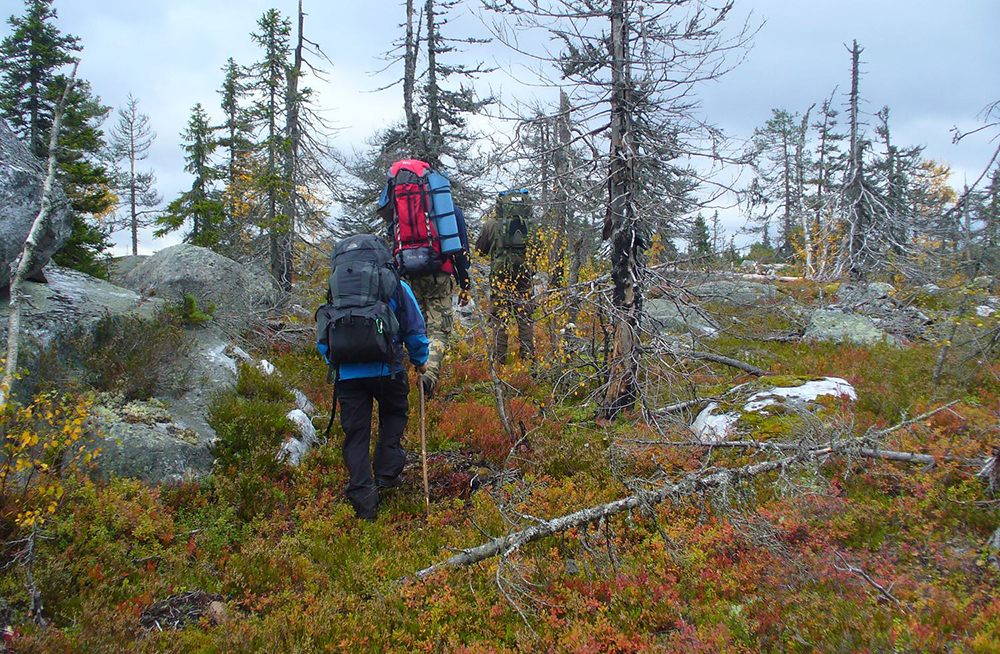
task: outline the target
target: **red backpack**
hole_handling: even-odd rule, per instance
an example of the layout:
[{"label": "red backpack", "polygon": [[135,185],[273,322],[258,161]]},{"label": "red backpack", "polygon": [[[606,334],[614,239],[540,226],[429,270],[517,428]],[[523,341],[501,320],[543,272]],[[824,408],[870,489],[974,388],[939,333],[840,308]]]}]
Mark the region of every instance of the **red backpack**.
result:
[{"label": "red backpack", "polygon": [[431,216],[431,204],[428,178],[431,168],[426,162],[413,159],[397,161],[390,169],[390,195],[394,218],[394,256],[399,273],[411,279],[438,273],[452,274],[453,268],[450,259],[442,255],[440,238],[435,229]]}]

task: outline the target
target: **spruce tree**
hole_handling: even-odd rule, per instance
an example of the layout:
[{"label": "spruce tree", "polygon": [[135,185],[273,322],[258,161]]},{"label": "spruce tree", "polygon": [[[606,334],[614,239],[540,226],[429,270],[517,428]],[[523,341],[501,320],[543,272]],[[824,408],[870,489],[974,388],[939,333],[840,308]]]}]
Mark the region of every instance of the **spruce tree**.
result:
[{"label": "spruce tree", "polygon": [[689,244],[689,254],[693,256],[708,255],[713,253],[712,241],[707,224],[702,214],[698,213],[693,222],[690,234],[688,238]]},{"label": "spruce tree", "polygon": [[224,215],[219,192],[214,188],[214,184],[220,177],[220,170],[212,163],[212,156],[217,145],[207,113],[199,102],[192,110],[187,129],[183,133],[186,166],[185,170],[194,176],[191,189],[170,203],[164,215],[158,217],[157,222],[160,226],[155,235],[161,236],[181,228],[186,222],[190,222],[191,228],[184,238],[185,242],[216,249],[219,241],[218,229]]},{"label": "spruce tree", "polygon": [[288,214],[284,212],[291,183],[286,178],[284,160],[288,153],[284,129],[288,78],[291,24],[277,9],[269,9],[257,20],[258,31],[251,35],[252,41],[263,50],[263,57],[251,67],[248,86],[256,96],[250,112],[251,125],[263,136],[257,145],[257,188],[263,202],[260,212],[259,224],[268,236],[269,261],[271,274],[286,287],[290,280],[290,257],[284,247],[293,228]]}]

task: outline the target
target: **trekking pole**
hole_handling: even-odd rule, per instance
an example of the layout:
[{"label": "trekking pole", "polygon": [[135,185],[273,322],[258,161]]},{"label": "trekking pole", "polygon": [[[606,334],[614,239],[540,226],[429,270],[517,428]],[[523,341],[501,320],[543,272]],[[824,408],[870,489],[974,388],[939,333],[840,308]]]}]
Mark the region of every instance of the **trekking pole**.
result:
[{"label": "trekking pole", "polygon": [[418,377],[418,382],[420,397],[420,429],[422,456],[423,482],[425,500],[425,504],[428,520],[430,516],[429,491],[426,444],[425,423],[426,423],[425,404],[425,392],[421,377]]}]

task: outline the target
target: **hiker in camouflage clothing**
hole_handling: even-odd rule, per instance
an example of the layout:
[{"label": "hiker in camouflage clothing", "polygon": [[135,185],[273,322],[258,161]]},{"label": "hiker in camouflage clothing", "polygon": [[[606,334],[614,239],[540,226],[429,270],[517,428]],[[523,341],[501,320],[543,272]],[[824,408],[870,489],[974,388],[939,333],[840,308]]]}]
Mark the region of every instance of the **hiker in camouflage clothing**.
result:
[{"label": "hiker in camouflage clothing", "polygon": [[506,362],[508,347],[507,326],[512,315],[516,320],[519,346],[519,355],[522,360],[534,360],[533,318],[533,273],[527,253],[530,236],[530,205],[526,191],[511,191],[501,193],[491,218],[483,227],[476,244],[477,251],[490,257],[490,308],[488,316],[492,331],[494,356],[501,362]]},{"label": "hiker in camouflage clothing", "polygon": [[[440,377],[443,362],[453,329],[454,321],[453,299],[456,283],[459,288],[459,305],[466,306],[470,300],[471,282],[469,272],[468,242],[467,229],[462,210],[456,206],[455,215],[462,244],[462,250],[449,255],[451,274],[443,271],[435,274],[407,279],[421,309],[426,325],[426,334],[430,344],[430,355],[421,380],[426,396],[431,397]],[[378,204],[378,213],[389,225],[389,239],[393,240],[393,214],[387,186],[383,191]]]}]

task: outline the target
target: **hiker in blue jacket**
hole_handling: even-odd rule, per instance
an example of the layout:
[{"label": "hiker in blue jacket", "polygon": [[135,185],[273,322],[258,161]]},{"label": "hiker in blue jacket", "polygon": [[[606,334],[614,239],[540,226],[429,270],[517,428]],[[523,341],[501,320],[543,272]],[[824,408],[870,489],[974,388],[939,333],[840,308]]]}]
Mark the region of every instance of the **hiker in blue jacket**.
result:
[{"label": "hiker in blue jacket", "polygon": [[[407,456],[400,442],[407,424],[409,382],[404,366],[403,344],[405,344],[411,362],[419,372],[424,373],[429,353],[429,343],[422,313],[408,284],[404,280],[388,303],[399,324],[394,345],[394,356],[392,364],[379,362],[344,363],[337,366],[337,379],[334,392],[335,402],[339,401],[341,425],[345,434],[342,450],[349,477],[346,495],[359,518],[372,521],[376,518],[381,489],[397,487],[401,482],[400,476]],[[370,455],[370,446],[373,400],[378,401],[379,421],[379,434],[373,461]],[[318,348],[326,359],[328,347],[318,342]]]}]

